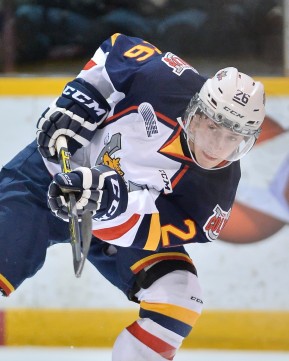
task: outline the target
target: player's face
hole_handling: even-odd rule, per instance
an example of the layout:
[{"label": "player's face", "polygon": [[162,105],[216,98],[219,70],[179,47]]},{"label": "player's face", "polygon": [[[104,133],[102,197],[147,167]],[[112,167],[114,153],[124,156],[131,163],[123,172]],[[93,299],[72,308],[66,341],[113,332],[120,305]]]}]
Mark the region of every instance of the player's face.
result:
[{"label": "player's face", "polygon": [[202,167],[210,169],[215,167],[225,160],[229,159],[231,154],[238,148],[244,137],[235,133],[224,127],[216,124],[216,123],[205,115],[195,114],[189,126],[190,138],[189,144],[194,155],[197,161],[200,165]]}]

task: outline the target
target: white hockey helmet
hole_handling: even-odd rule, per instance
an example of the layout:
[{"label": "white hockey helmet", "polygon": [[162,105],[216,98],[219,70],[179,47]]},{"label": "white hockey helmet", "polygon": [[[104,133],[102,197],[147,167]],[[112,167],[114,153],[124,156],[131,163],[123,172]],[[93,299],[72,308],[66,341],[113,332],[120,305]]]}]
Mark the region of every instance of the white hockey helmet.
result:
[{"label": "white hockey helmet", "polygon": [[[191,100],[184,117],[184,125],[188,140],[194,143],[198,142],[200,146],[205,148],[205,150],[209,149],[215,141],[210,140],[210,144],[206,146],[205,132],[201,135],[197,125],[192,122],[200,122],[201,117],[195,117],[196,114],[202,114],[220,129],[224,129],[242,139],[232,151],[232,146],[230,153],[225,156],[224,160],[231,161],[235,161],[239,159],[247,153],[251,149],[259,135],[261,128],[260,128],[265,116],[265,96],[263,84],[254,80],[249,76],[240,72],[235,67],[230,67],[219,70],[214,77],[207,80],[199,92]],[[214,130],[215,138],[221,133]],[[209,154],[214,154],[214,150],[210,149]]]}]

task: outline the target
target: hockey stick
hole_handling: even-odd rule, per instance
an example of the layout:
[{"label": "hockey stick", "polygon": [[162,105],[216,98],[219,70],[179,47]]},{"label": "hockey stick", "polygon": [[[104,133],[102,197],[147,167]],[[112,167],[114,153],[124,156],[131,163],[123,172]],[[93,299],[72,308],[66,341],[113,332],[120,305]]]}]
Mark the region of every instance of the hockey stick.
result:
[{"label": "hockey stick", "polygon": [[[91,214],[89,211],[85,211],[82,216],[81,229],[80,228],[78,214],[77,215],[76,199],[74,193],[70,192],[68,193],[69,199],[68,205],[69,215],[70,243],[71,243],[73,256],[73,261],[75,276],[80,277],[89,251],[91,239],[91,233],[92,225]],[[71,172],[70,154],[68,150],[67,143],[65,136],[59,136],[56,141],[56,145],[59,163],[60,163],[62,172],[67,173]]]}]

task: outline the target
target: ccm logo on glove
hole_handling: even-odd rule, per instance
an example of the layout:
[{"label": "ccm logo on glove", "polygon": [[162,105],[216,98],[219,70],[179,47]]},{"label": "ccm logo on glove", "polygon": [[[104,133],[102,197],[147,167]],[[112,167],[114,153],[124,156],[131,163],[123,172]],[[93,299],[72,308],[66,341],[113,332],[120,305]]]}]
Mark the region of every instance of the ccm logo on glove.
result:
[{"label": "ccm logo on glove", "polygon": [[57,173],[49,187],[48,194],[48,203],[53,213],[63,220],[68,221],[68,192],[74,192],[76,197],[76,203],[79,219],[86,210],[90,211],[94,220],[103,221],[115,218],[126,210],[128,201],[128,192],[124,181],[119,174],[107,166],[100,165],[92,168],[80,167],[69,173]]},{"label": "ccm logo on glove", "polygon": [[99,107],[99,103],[94,100],[88,96],[84,93],[78,90],[71,86],[67,85],[62,93],[67,96],[71,96],[72,99],[74,99],[80,103],[83,103],[86,107],[91,109],[95,112],[97,116],[100,116],[107,113],[106,112],[105,110]]},{"label": "ccm logo on glove", "polygon": [[37,126],[38,130],[37,135],[38,148],[42,156],[53,162],[57,162],[56,145],[56,139],[61,135],[65,135],[68,141],[69,149],[72,155],[78,148],[88,145],[92,139],[98,127],[107,117],[110,107],[106,100],[97,89],[83,79],[78,78],[67,84],[61,96],[58,98],[47,108],[38,121]]}]

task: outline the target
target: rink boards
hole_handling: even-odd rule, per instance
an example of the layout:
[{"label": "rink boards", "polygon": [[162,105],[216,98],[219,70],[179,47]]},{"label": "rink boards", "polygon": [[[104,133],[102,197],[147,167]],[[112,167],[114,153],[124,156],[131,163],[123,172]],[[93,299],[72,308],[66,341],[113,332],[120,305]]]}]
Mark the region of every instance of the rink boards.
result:
[{"label": "rink boards", "polygon": [[[282,239],[276,240],[277,252],[272,245],[267,243],[255,245],[238,251],[236,263],[243,258],[249,269],[242,280],[230,278],[229,260],[233,255],[232,246],[217,245],[216,250],[208,256],[218,258],[210,265],[204,265],[203,256],[195,255],[200,258],[199,273],[203,273],[204,285],[210,301],[191,335],[184,343],[185,348],[209,348],[267,350],[289,350],[289,304],[288,292],[289,276],[288,267],[289,261],[288,248],[289,234],[288,229],[283,232]],[[111,347],[119,331],[137,317],[137,309],[126,309],[125,302],[119,307],[118,297],[107,295],[107,290],[101,295],[95,293],[93,279],[97,278],[90,269],[79,287],[70,286],[73,281],[72,269],[67,270],[60,257],[55,256],[46,270],[36,279],[31,280],[17,291],[11,300],[0,300],[0,345],[35,345],[54,346]],[[33,106],[30,113],[26,110],[27,118],[44,111],[42,98],[51,99],[59,94],[67,81],[73,78],[0,78],[0,98],[8,107],[4,109],[1,105],[3,119],[10,117],[24,105]],[[283,109],[285,98],[289,96],[289,78],[262,78],[268,97],[283,97]],[[227,276],[219,281],[224,284],[222,292],[214,288],[215,284],[211,269],[204,268],[212,267],[224,271]],[[256,256],[258,260],[256,268],[264,267],[265,272],[270,269],[264,278],[254,275],[256,260],[248,258],[248,253]],[[28,135],[23,132],[18,140],[11,137],[13,150],[18,148]],[[7,153],[6,140],[4,136],[0,144],[5,150],[1,152],[5,162],[11,156]],[[96,299],[94,308],[93,302],[89,303],[88,299]],[[69,279],[63,274],[67,272],[72,275]],[[28,130],[32,125],[27,120]],[[271,280],[267,283],[269,276],[273,275]],[[275,239],[268,241],[276,243]],[[71,253],[68,257],[71,263]],[[51,293],[55,293],[54,299]],[[230,297],[224,296],[230,293]],[[17,110],[15,104],[19,105]],[[249,287],[251,281],[253,286]]]},{"label": "rink boards", "polygon": [[[0,311],[0,345],[13,346],[22,346],[26,345],[92,347],[112,347],[114,341],[122,329],[134,321],[137,317],[137,311],[133,310],[98,309],[92,310],[39,310],[33,309],[23,310],[19,309],[15,310]],[[289,351],[289,312],[223,311],[205,311],[188,338],[184,341],[183,348],[206,349],[231,349],[254,350],[278,350]]]}]

